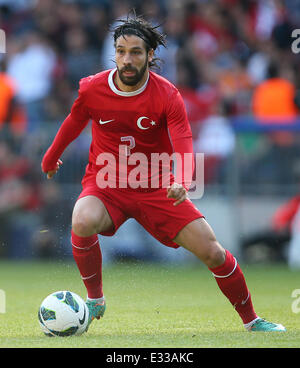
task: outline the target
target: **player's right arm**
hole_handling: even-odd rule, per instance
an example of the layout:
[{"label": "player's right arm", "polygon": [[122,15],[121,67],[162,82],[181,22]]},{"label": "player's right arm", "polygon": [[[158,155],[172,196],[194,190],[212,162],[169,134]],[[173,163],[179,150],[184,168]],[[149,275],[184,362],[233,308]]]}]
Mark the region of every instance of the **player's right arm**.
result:
[{"label": "player's right arm", "polygon": [[88,123],[90,118],[87,108],[85,106],[85,96],[84,92],[86,89],[90,79],[88,78],[83,78],[80,82],[79,94],[72,107],[71,112],[67,117],[62,124],[55,137],[51,145],[45,153],[41,163],[42,171],[47,174],[47,178],[50,179],[55,175],[59,168],[62,163],[60,158],[62,154],[69,144],[77,138]]}]

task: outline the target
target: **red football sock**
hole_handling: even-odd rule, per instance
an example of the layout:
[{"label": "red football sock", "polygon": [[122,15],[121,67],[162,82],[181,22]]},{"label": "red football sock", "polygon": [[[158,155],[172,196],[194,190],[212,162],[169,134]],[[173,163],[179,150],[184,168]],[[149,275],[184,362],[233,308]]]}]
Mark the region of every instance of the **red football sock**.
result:
[{"label": "red football sock", "polygon": [[223,293],[229,300],[236,310],[240,316],[244,324],[246,324],[254,320],[257,316],[252,305],[251,296],[246,284],[244,276],[236,260],[228,250],[226,250],[226,258],[224,263],[216,268],[210,269],[215,277],[217,283],[219,287]]},{"label": "red football sock", "polygon": [[94,299],[99,298],[103,296],[102,283],[102,256],[97,234],[91,236],[85,237],[80,237],[76,235],[72,230],[71,232],[72,250],[74,258],[82,278],[87,290],[88,297]]}]

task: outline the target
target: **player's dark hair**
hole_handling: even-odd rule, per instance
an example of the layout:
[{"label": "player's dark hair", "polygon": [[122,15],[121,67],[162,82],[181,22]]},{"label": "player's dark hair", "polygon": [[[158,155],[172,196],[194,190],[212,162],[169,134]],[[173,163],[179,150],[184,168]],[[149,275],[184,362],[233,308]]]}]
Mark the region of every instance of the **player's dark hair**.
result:
[{"label": "player's dark hair", "polygon": [[[145,43],[147,53],[152,49],[155,51],[159,45],[166,47],[166,41],[165,36],[158,29],[161,25],[154,26],[149,22],[142,17],[137,15],[133,9],[128,15],[126,20],[122,19],[117,21],[121,23],[112,30],[114,32],[113,36],[115,45],[118,38],[122,36],[125,38],[126,35],[134,35],[142,39]],[[152,61],[149,63],[149,67],[159,67],[157,63],[158,61],[162,61],[158,58],[154,57]],[[132,16],[129,15],[132,13]]]}]

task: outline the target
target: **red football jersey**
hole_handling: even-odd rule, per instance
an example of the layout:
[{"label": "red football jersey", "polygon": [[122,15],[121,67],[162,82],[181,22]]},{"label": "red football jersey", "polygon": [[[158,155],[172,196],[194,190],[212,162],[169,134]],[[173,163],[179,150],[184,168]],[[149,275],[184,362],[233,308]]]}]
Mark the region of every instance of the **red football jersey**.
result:
[{"label": "red football jersey", "polygon": [[[113,81],[117,69],[109,70],[84,78],[80,82],[79,94],[72,107],[71,112],[68,118],[70,126],[74,125],[74,131],[69,133],[77,136],[86,125],[88,121],[92,119],[92,139],[90,148],[89,159],[84,180],[96,175],[100,181],[107,180],[110,184],[115,183],[117,187],[126,187],[124,181],[131,173],[142,186],[151,187],[150,179],[156,171],[151,168],[151,163],[155,163],[155,154],[159,155],[163,153],[170,155],[174,152],[178,152],[181,156],[185,153],[192,153],[192,135],[183,100],[175,86],[162,77],[151,71],[146,82],[140,89],[133,92],[124,92],[118,89]],[[53,164],[59,157],[62,151],[63,139],[58,140],[59,133],[44,157],[43,164],[44,172],[47,168],[47,160]],[[146,161],[149,167],[143,167]],[[160,165],[160,173],[164,164]],[[168,167],[170,172],[170,161]],[[56,139],[59,143],[55,144]]]}]

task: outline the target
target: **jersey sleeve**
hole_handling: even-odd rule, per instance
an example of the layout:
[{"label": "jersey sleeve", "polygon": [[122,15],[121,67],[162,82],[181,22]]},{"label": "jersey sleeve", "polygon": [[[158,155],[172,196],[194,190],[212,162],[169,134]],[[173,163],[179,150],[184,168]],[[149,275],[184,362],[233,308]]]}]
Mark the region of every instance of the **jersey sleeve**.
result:
[{"label": "jersey sleeve", "polygon": [[62,154],[69,144],[77,138],[88,123],[90,118],[88,110],[85,103],[86,93],[87,86],[89,81],[88,78],[85,78],[80,81],[80,85],[78,93],[78,96],[72,105],[71,112],[64,121],[58,131],[51,145],[46,152],[42,160],[42,170],[46,173],[55,169],[58,160]]},{"label": "jersey sleeve", "polygon": [[[190,187],[194,170],[193,143],[192,138],[192,134],[185,107],[183,100],[178,90],[176,90],[171,97],[167,109],[167,124],[174,152],[180,155],[182,164],[180,172],[178,171],[175,178],[176,182],[183,185],[187,189]],[[179,171],[181,165],[177,166]]]}]

